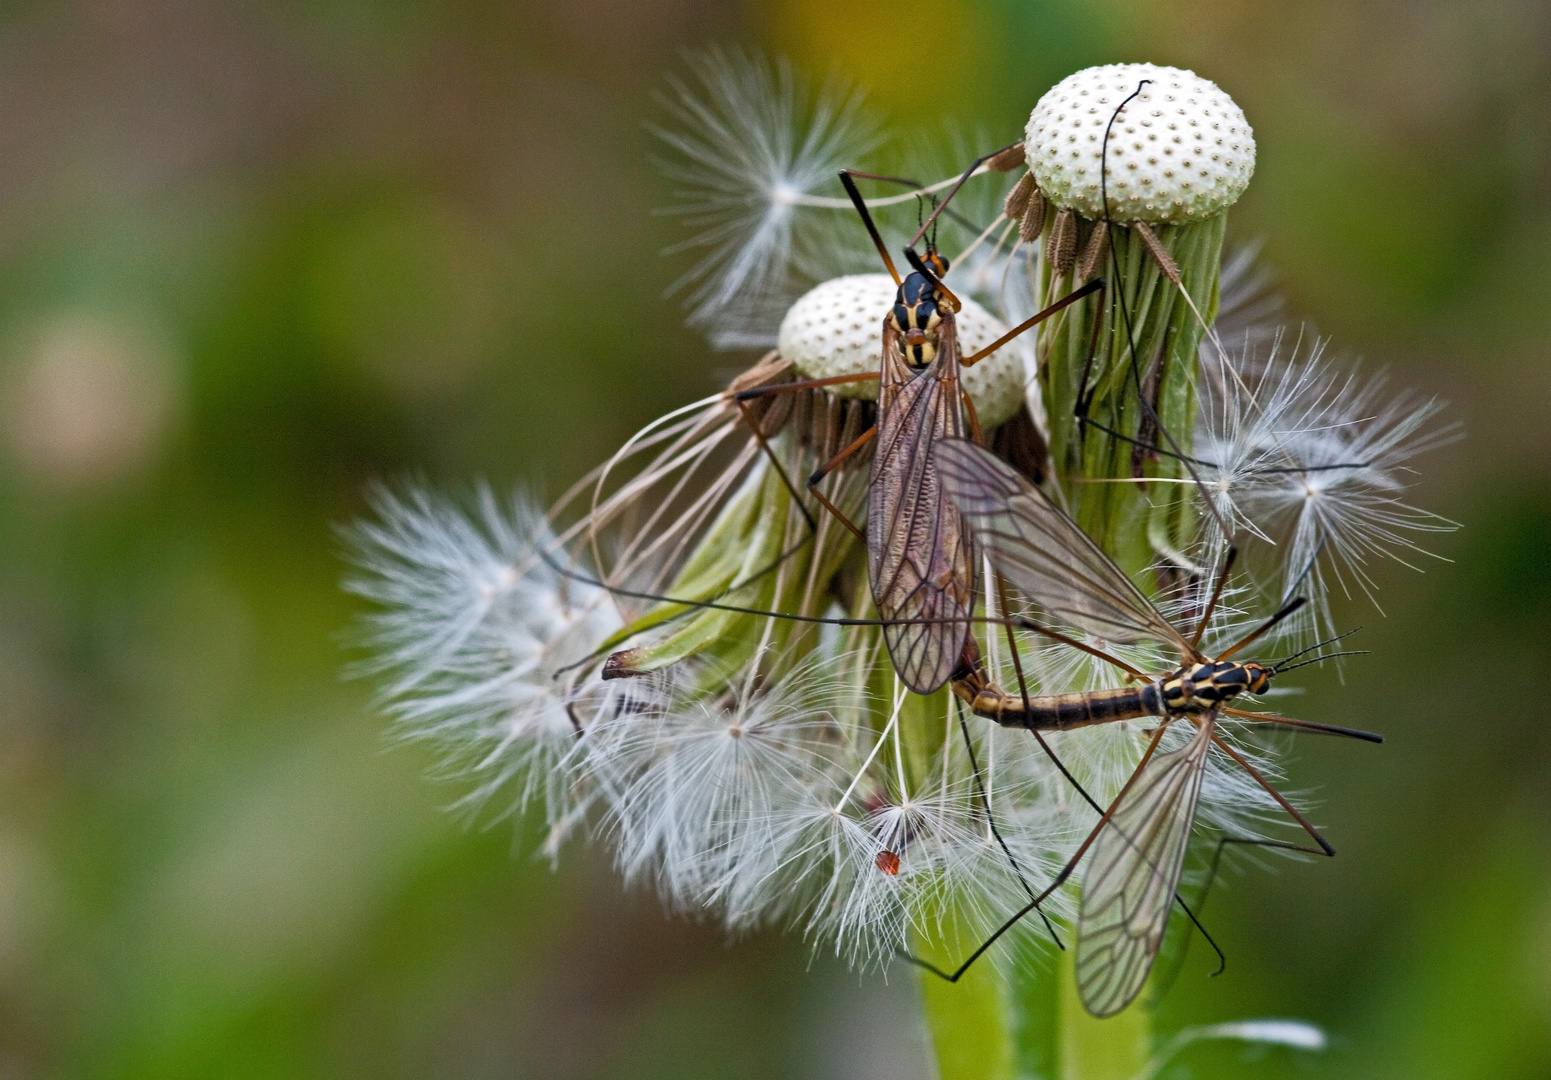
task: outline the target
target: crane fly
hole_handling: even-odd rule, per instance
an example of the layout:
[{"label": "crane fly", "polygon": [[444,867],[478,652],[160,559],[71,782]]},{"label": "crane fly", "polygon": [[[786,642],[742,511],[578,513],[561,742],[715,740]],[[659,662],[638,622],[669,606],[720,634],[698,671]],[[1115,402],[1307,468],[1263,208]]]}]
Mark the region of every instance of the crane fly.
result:
[{"label": "crane fly", "polygon": [[[1052,885],[987,941],[955,973],[936,972],[954,981],[997,937],[1063,883],[1091,848],[1092,856],[1083,883],[1077,928],[1076,969],[1080,999],[1093,1016],[1104,1017],[1118,1013],[1140,993],[1159,949],[1182,869],[1210,750],[1215,746],[1243,768],[1319,845],[1295,849],[1330,856],[1336,853],[1320,833],[1215,730],[1220,716],[1379,741],[1375,734],[1235,708],[1230,703],[1241,694],[1263,694],[1274,676],[1295,666],[1231,659],[1303,604],[1299,598],[1285,604],[1275,615],[1215,657],[1201,651],[1200,641],[1232,567],[1231,552],[1194,634],[1188,637],[1168,620],[1108,555],[1038,488],[981,447],[962,439],[945,439],[936,447],[939,480],[1000,575],[1055,620],[1114,643],[1158,643],[1180,656],[1179,667],[1150,675],[1108,654],[1031,623],[1027,625],[1106,659],[1137,683],[1129,687],[1010,700],[996,689],[962,683],[954,687],[976,712],[1002,724],[1040,730],[1065,730],[1113,721],[1154,717],[1160,721],[1138,767]],[[1158,753],[1166,729],[1182,721],[1196,728],[1184,748]]]}]

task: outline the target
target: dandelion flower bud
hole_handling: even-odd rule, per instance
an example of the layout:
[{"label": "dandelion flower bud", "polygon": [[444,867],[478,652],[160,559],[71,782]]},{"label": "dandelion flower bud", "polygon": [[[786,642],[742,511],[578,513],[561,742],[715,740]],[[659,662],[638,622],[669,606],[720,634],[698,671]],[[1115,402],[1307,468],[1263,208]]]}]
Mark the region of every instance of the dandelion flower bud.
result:
[{"label": "dandelion flower bud", "polygon": [[[800,377],[811,379],[879,372],[881,362],[882,322],[897,294],[892,278],[881,273],[839,277],[818,285],[791,306],[780,326],[778,348],[783,358],[793,361]],[[970,368],[961,368],[959,378],[974,405],[981,427],[992,428],[1014,417],[1025,400],[1025,368],[1020,353],[1009,344]],[[956,318],[960,356],[971,355],[1008,331],[1008,327],[973,300],[961,297],[963,306]],[[876,399],[878,386],[875,380],[829,387],[837,396]]]},{"label": "dandelion flower bud", "polygon": [[[1026,127],[1026,155],[1039,187],[1054,204],[1095,220],[1105,217],[1104,196],[1106,187],[1111,218],[1122,223],[1178,224],[1210,218],[1231,206],[1246,189],[1255,167],[1255,141],[1240,106],[1213,83],[1189,71],[1149,64],[1112,64],[1084,69],[1062,80],[1039,100]],[[1135,93],[1113,122],[1117,108]],[[1107,166],[1107,182],[1101,186],[1101,171]]]}]

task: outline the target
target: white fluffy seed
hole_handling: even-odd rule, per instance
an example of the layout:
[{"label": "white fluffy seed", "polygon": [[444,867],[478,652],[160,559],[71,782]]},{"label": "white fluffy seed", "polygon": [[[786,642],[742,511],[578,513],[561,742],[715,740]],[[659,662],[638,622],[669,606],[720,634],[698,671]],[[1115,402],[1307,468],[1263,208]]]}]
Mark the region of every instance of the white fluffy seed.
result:
[{"label": "white fluffy seed", "polygon": [[[881,364],[882,322],[895,298],[897,286],[885,274],[866,274],[834,278],[815,287],[790,307],[780,326],[778,343],[781,356],[794,362],[800,378],[824,378],[848,374],[877,373]],[[960,374],[960,378],[972,401],[982,428],[994,427],[1012,418],[1025,399],[1025,367],[1017,348],[1009,344]],[[956,319],[961,356],[970,355],[1005,333],[1008,327],[975,301],[961,296],[963,307]],[[876,400],[876,380],[831,386],[830,391],[840,396]]]},{"label": "white fluffy seed", "polygon": [[[1211,217],[1235,203],[1250,182],[1256,160],[1253,133],[1238,105],[1214,83],[1182,69],[1145,64],[1114,64],[1085,69],[1062,80],[1039,100],[1026,125],[1027,160],[1041,190],[1052,203],[1095,220],[1105,217],[1100,177],[1106,127],[1109,131],[1106,183],[1110,214],[1116,222],[1182,223]],[[1149,82],[1109,126],[1117,108],[1137,90],[1143,79]]]}]

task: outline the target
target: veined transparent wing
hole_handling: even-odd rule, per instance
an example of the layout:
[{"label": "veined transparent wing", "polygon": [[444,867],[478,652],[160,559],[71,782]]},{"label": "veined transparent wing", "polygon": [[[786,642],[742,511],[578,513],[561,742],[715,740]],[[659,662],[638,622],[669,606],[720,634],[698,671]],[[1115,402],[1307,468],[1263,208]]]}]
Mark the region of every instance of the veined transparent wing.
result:
[{"label": "veined transparent wing", "polygon": [[996,566],[1009,582],[1055,617],[1107,640],[1122,643],[1157,641],[1177,651],[1185,662],[1197,659],[1194,649],[1098,545],[1039,489],[984,448],[964,439],[943,439],[936,448],[937,471],[943,485]]},{"label": "veined transparent wing", "polygon": [[1190,744],[1179,750],[1152,758],[1125,789],[1095,843],[1082,886],[1077,933],[1075,968],[1080,999],[1091,1014],[1101,1018],[1117,1014],[1137,996],[1147,979],[1162,940],[1185,858],[1215,723],[1215,712],[1205,717]]},{"label": "veined transparent wing", "polygon": [[941,488],[934,449],[941,439],[962,436],[964,427],[957,375],[959,359],[952,315],[945,314],[939,329],[939,350],[933,364],[922,372],[911,372],[904,363],[894,330],[885,319],[878,428],[868,511],[869,578],[876,608],[885,620],[900,620],[882,628],[891,658],[902,681],[915,693],[928,694],[943,686],[961,662],[975,600],[971,544],[959,512]]}]

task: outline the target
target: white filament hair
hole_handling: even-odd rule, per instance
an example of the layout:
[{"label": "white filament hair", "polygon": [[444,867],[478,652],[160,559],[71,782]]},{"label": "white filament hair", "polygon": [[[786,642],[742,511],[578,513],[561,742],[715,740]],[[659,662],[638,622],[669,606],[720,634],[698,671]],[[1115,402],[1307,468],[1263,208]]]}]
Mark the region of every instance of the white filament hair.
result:
[{"label": "white filament hair", "polygon": [[1371,562],[1382,557],[1415,567],[1414,556],[1430,554],[1421,545],[1421,536],[1454,530],[1454,522],[1410,505],[1406,494],[1414,481],[1413,458],[1459,438],[1457,425],[1436,423],[1442,402],[1389,388],[1383,375],[1369,376],[1330,362],[1321,343],[1289,342],[1279,334],[1262,357],[1250,346],[1230,361],[1204,349],[1195,448],[1204,481],[1216,507],[1233,530],[1275,547],[1279,587],[1310,597],[1310,626],[1329,627],[1329,591],[1332,583],[1349,595],[1357,591],[1376,601]]},{"label": "white filament hair", "polygon": [[441,753],[444,772],[473,780],[476,788],[460,802],[471,811],[505,798],[504,812],[522,811],[531,801],[542,800],[551,826],[565,821],[571,808],[571,786],[561,766],[570,756],[579,718],[640,689],[589,687],[559,675],[621,625],[619,615],[606,591],[563,576],[534,553],[552,541],[540,510],[519,493],[504,506],[486,487],[478,490],[471,509],[414,488],[400,494],[379,487],[370,496],[376,519],[358,523],[345,533],[357,571],[346,587],[379,605],[365,620],[365,636],[376,655],[362,667],[385,677],[381,694],[401,738],[431,743]]},{"label": "white filament hair", "polygon": [[834,275],[872,267],[856,265],[872,248],[857,248],[866,236],[852,219],[837,231],[836,208],[802,211],[801,204],[820,189],[840,195],[837,172],[857,164],[880,140],[879,125],[863,111],[861,95],[833,81],[811,100],[808,88],[784,60],[773,62],[741,51],[712,49],[687,55],[694,83],[675,78],[660,99],[675,125],[650,128],[675,153],[661,165],[677,186],[676,203],[663,212],[682,217],[695,234],[668,251],[700,251],[700,259],[669,288],[687,293],[691,324],[705,329],[718,348],[766,347],[775,343],[777,326],[787,307],[807,288]]}]

